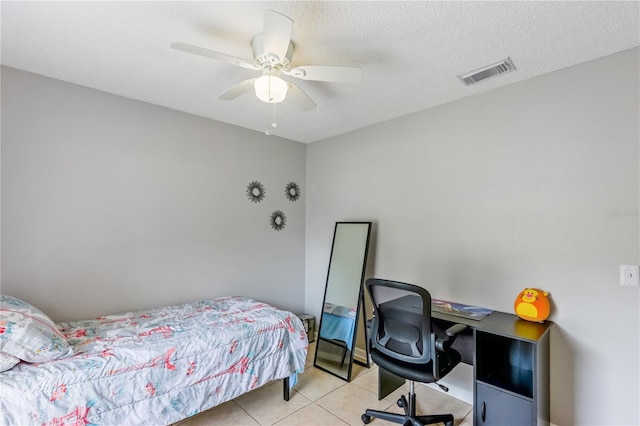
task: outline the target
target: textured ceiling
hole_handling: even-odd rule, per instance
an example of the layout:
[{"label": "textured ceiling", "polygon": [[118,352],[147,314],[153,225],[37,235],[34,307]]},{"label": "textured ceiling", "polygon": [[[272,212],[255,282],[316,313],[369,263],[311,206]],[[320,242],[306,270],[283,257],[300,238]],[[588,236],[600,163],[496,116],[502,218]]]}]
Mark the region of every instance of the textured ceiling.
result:
[{"label": "textured ceiling", "polygon": [[[604,56],[640,45],[639,2],[628,2],[397,2],[299,2],[133,2],[34,2],[1,1],[1,64],[12,67],[258,131],[266,131],[269,121],[269,105],[258,101],[251,92],[229,102],[215,97],[237,83],[260,73],[169,48],[175,40],[211,49],[252,62],[251,38],[262,31],[265,8],[278,11],[294,19],[292,38],[294,46],[292,65],[349,65],[363,68],[363,81],[357,85],[294,80],[319,106],[310,112],[300,112],[286,101],[276,106],[278,128],[272,134],[307,143],[336,135]],[[468,87],[461,83],[456,76],[510,56],[518,70]]]}]

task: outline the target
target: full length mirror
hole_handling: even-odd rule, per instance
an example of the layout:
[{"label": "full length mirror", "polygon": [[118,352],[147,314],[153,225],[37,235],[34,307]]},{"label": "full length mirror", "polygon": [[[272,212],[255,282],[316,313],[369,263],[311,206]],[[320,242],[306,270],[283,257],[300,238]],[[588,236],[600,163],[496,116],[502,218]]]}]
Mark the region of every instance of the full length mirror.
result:
[{"label": "full length mirror", "polygon": [[[322,313],[320,318],[314,365],[347,381],[351,380],[352,367],[354,362],[368,366],[368,349],[365,344],[364,363],[354,359],[358,321],[366,319],[364,314],[360,315],[364,308],[363,283],[372,222],[337,222],[335,227],[331,255],[329,262]],[[366,331],[367,327],[360,327]]]}]

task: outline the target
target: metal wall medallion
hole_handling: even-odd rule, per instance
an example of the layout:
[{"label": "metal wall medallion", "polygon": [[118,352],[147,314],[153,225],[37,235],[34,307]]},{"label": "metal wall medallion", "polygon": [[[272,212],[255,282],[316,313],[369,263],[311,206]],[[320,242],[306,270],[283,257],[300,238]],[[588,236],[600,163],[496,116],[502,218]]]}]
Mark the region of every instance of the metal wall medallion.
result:
[{"label": "metal wall medallion", "polygon": [[285,227],[286,223],[286,218],[285,214],[281,211],[277,210],[272,213],[272,214],[270,218],[271,227],[275,230],[279,231],[283,229]]},{"label": "metal wall medallion", "polygon": [[252,202],[256,203],[260,202],[264,199],[265,195],[265,191],[264,187],[259,181],[253,181],[248,184],[246,192],[248,197]]},{"label": "metal wall medallion", "polygon": [[288,200],[293,202],[298,200],[300,196],[300,188],[298,184],[294,182],[290,182],[290,183],[286,185],[285,192],[285,194]]}]

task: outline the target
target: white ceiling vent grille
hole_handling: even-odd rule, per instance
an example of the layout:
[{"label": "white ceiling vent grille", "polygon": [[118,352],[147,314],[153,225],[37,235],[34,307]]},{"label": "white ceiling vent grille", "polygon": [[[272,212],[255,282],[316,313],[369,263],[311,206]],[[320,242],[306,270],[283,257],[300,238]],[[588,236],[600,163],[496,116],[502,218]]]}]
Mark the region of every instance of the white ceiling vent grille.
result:
[{"label": "white ceiling vent grille", "polygon": [[506,59],[470,72],[459,75],[457,77],[467,85],[472,85],[491,77],[516,70],[515,66],[508,56]]}]

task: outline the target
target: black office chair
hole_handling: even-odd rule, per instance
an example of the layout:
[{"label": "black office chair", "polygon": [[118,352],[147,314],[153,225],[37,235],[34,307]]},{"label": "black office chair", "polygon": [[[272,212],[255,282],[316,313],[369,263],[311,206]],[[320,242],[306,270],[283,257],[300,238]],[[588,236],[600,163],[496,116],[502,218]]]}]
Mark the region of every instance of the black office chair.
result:
[{"label": "black office chair", "polygon": [[366,285],[374,306],[374,317],[371,323],[370,344],[372,360],[381,368],[410,381],[410,391],[407,398],[404,394],[396,403],[405,410],[405,414],[399,414],[367,409],[360,419],[367,425],[374,417],[409,426],[416,426],[444,422],[446,426],[453,426],[453,414],[416,416],[415,382],[434,383],[452,370],[461,360],[460,353],[450,348],[457,335],[467,327],[458,323],[447,330],[445,339],[433,334],[431,323],[431,297],[426,289],[411,284],[379,279],[368,279]]}]

